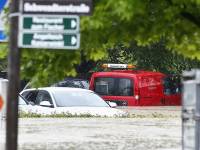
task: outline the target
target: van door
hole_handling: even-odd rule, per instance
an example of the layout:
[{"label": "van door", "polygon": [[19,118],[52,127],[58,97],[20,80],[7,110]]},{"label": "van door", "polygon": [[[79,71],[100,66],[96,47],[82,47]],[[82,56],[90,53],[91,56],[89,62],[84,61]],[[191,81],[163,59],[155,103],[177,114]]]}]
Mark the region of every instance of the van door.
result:
[{"label": "van door", "polygon": [[163,89],[164,93],[164,98],[167,105],[181,105],[181,86],[180,82],[181,83],[180,79],[173,78],[169,76],[169,77],[164,78],[163,85],[164,91]]},{"label": "van door", "polygon": [[140,105],[144,105],[148,106],[149,104],[149,106],[154,105],[154,106],[157,105],[161,105],[162,89],[161,77],[157,76],[143,76],[140,81]]}]

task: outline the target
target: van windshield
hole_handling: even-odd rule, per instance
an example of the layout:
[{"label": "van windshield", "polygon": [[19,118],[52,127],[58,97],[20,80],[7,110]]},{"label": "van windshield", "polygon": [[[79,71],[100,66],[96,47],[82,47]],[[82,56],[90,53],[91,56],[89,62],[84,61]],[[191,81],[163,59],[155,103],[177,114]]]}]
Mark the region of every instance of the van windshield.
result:
[{"label": "van windshield", "polygon": [[117,96],[133,96],[133,81],[131,79],[125,78],[116,78],[106,77],[102,77],[100,78],[96,78],[94,84],[94,91],[100,95]]}]

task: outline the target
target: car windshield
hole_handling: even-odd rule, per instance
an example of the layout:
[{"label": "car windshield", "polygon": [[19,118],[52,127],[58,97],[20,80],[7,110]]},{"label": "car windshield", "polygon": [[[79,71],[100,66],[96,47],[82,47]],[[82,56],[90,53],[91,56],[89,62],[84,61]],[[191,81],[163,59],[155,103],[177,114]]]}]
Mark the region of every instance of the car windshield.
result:
[{"label": "car windshield", "polygon": [[57,92],[52,92],[53,95],[56,103],[57,108],[58,107],[67,107],[80,106],[97,107],[109,107],[109,105],[100,97],[94,93],[90,92],[80,91],[75,92],[69,91],[55,91]]},{"label": "car windshield", "polygon": [[17,98],[19,99],[18,104],[21,105],[27,105],[27,104],[24,99],[20,96]]}]

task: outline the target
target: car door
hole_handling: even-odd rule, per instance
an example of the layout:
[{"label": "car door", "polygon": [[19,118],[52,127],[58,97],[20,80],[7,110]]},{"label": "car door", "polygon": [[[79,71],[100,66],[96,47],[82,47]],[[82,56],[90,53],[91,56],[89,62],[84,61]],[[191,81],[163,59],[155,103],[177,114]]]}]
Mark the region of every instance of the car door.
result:
[{"label": "car door", "polygon": [[52,106],[53,108],[53,102],[51,97],[48,91],[44,90],[39,90],[36,98],[36,105],[41,105],[39,104],[43,101],[48,101]]}]

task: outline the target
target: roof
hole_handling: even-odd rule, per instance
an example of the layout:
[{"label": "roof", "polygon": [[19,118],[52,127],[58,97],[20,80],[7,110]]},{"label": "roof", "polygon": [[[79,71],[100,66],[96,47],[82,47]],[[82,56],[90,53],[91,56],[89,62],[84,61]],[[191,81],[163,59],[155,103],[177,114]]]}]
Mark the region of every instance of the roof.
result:
[{"label": "roof", "polygon": [[79,88],[64,87],[43,87],[39,88],[32,88],[24,90],[23,93],[24,91],[37,90],[35,89],[50,91],[48,92],[57,91],[64,91],[79,92],[84,92],[82,91],[87,92],[93,92],[93,91],[85,89]]},{"label": "roof", "polygon": [[120,76],[121,76],[128,77],[126,76],[130,77],[141,76],[156,75],[165,76],[165,74],[158,72],[149,71],[145,71],[129,70],[112,70],[114,71],[102,72],[96,72],[92,75],[97,76],[95,75],[102,76],[117,76],[115,77]]}]

